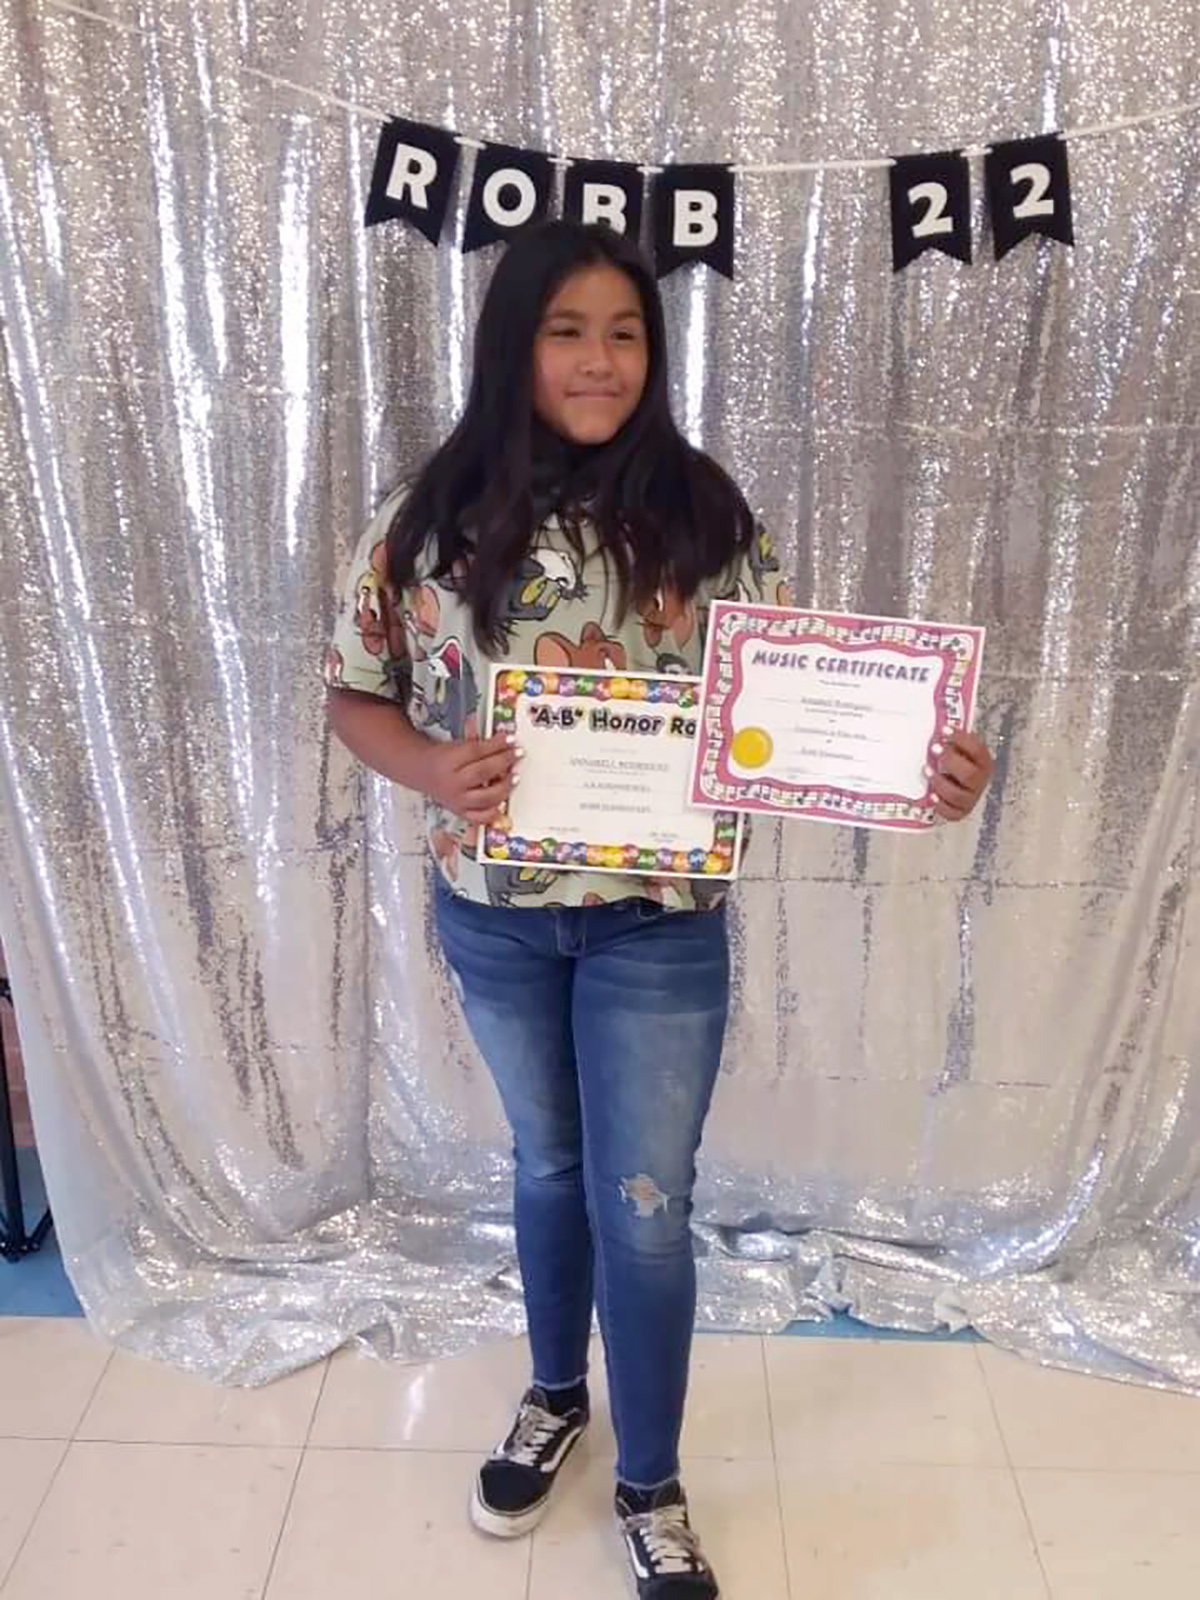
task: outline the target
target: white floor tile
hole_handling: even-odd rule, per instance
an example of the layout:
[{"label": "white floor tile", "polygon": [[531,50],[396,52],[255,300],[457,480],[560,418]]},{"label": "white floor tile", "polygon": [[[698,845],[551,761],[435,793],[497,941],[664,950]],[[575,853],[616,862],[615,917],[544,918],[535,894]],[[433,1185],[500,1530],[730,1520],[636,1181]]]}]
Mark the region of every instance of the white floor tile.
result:
[{"label": "white floor tile", "polygon": [[[787,1584],[773,1463],[762,1460],[720,1460],[684,1459],[682,1477],[688,1492],[691,1521],[719,1578],[723,1600],[787,1600]],[[611,1464],[593,1459],[558,1486],[563,1491],[534,1535],[529,1600],[558,1600],[578,1596],[583,1600],[629,1600],[633,1587],[628,1561],[615,1522],[612,1505],[614,1482]]]},{"label": "white floor tile", "polygon": [[218,1385],[161,1363],[116,1351],[77,1430],[79,1439],[208,1444],[247,1444],[272,1447],[303,1446],[319,1393],[324,1364],[318,1363],[260,1388],[234,1388]]},{"label": "white floor tile", "polygon": [[[616,1531],[612,1508],[614,1482],[612,1462],[579,1456],[565,1467],[549,1511],[533,1536],[529,1592],[529,1600],[557,1600],[576,1591],[584,1591],[588,1600],[630,1600],[625,1574],[628,1566]],[[586,1591],[580,1583],[580,1574],[586,1574]]]},{"label": "white floor tile", "polygon": [[[772,1455],[770,1423],[761,1339],[750,1336],[697,1333],[693,1346],[680,1455],[690,1457],[770,1459]],[[586,1454],[614,1462],[616,1449],[603,1348],[598,1337],[592,1341],[590,1387],[593,1421],[583,1447]]]},{"label": "white floor tile", "polygon": [[67,1447],[65,1441],[51,1440],[0,1439],[0,1588],[39,1507],[56,1469]]},{"label": "white floor tile", "polygon": [[[530,1360],[525,1339],[489,1343],[463,1355],[416,1364],[382,1362],[353,1350],[341,1351],[332,1359],[310,1440],[315,1447],[394,1448],[487,1452],[503,1437],[530,1376]],[[771,1440],[760,1339],[749,1337],[700,1334],[695,1339],[682,1451],[691,1456],[770,1458]],[[593,1420],[582,1451],[611,1461],[615,1453],[602,1345],[592,1339],[590,1383]],[[89,1414],[88,1430],[98,1426]]]},{"label": "white floor tile", "polygon": [[755,1336],[701,1334],[696,1337],[693,1348],[688,1400],[680,1452],[686,1457],[772,1459],[772,1444],[762,1340]]},{"label": "white floor tile", "polygon": [[477,1464],[465,1454],[310,1449],[305,1457],[265,1600],[329,1600],[333,1597],[400,1596],[413,1600],[469,1600],[525,1600],[530,1549],[528,1540],[496,1541],[477,1533],[468,1520],[468,1500]]},{"label": "white floor tile", "polygon": [[0,1318],[0,1437],[71,1439],[109,1359],[111,1350],[90,1331],[86,1323],[78,1318],[17,1318]]},{"label": "white floor tile", "polygon": [[1006,1465],[1006,1455],[973,1346],[910,1342],[883,1342],[777,1338],[765,1341],[776,1454],[779,1459],[854,1462],[886,1461],[937,1464]]},{"label": "white floor tile", "polygon": [[1070,1469],[1116,1468],[1131,1471],[1146,1469],[1200,1471],[1200,1397],[1136,1386],[1087,1375],[1045,1368],[995,1347],[979,1347],[982,1369],[992,1393],[1000,1423],[1015,1467]]},{"label": "white floor tile", "polygon": [[855,1466],[822,1461],[818,1455],[808,1462],[780,1461],[779,1473],[792,1594],[805,1600],[963,1600],[1048,1600],[1048,1594],[1012,1475],[1007,1468],[864,1463]]},{"label": "white floor tile", "polygon": [[510,1426],[514,1409],[529,1381],[529,1354],[524,1339],[489,1343],[460,1356],[419,1363],[384,1362],[355,1350],[341,1350],[332,1359],[313,1426],[311,1445],[323,1447],[404,1448],[485,1452],[495,1446]]},{"label": "white floor tile", "polygon": [[295,1474],[298,1451],[82,1442],[72,1445],[4,1589],[4,1600],[168,1600],[248,1600],[261,1594]]},{"label": "white floor tile", "polygon": [[1194,1600],[1200,1586],[1200,1477],[1172,1473],[1074,1472],[1027,1470],[1017,1473],[1055,1600]]}]

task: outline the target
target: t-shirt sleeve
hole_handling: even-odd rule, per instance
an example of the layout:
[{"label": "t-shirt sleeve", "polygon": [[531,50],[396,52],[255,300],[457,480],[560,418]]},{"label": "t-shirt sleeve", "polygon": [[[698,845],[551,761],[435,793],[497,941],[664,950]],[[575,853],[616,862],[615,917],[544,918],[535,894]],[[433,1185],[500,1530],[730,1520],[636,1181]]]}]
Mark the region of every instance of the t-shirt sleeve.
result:
[{"label": "t-shirt sleeve", "polygon": [[323,679],[327,687],[346,688],[403,703],[408,669],[403,597],[388,579],[386,535],[395,503],[388,501],[362,533],[348,570],[324,662]]}]

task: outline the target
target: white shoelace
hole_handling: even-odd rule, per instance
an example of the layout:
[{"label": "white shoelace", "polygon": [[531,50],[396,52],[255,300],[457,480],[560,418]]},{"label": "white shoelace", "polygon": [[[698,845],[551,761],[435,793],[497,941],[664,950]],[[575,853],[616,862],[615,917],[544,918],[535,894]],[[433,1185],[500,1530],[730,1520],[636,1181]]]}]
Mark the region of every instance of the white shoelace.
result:
[{"label": "white shoelace", "polygon": [[563,1426],[562,1419],[532,1404],[522,1405],[512,1433],[499,1447],[496,1455],[529,1467],[538,1465],[538,1458],[548,1443]]},{"label": "white shoelace", "polygon": [[698,1536],[686,1521],[686,1507],[682,1504],[676,1504],[626,1518],[627,1527],[641,1534],[655,1573],[687,1573],[702,1570],[703,1566]]}]

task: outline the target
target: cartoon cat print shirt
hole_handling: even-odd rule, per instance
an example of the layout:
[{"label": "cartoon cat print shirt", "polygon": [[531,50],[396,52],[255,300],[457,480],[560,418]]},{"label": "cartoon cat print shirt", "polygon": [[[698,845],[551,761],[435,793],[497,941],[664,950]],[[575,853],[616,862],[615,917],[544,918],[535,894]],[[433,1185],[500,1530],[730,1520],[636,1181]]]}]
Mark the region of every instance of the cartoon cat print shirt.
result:
[{"label": "cartoon cat print shirt", "polygon": [[[553,518],[540,529],[534,547],[510,580],[504,607],[505,649],[494,657],[481,650],[474,636],[470,615],[448,578],[398,590],[387,578],[386,533],[403,497],[403,488],[388,497],[364,531],[352,563],[325,664],[324,682],[405,704],[414,727],[436,740],[479,737],[484,725],[485,697],[492,661],[549,668],[603,669],[700,675],[708,608],[716,597],[785,604],[787,596],[769,540],[761,528],[753,549],[688,603],[666,593],[652,606],[618,621],[616,584],[596,541],[585,538],[586,558],[581,564]],[[542,866],[484,866],[475,859],[478,830],[432,802],[426,802],[428,847],[451,890],[480,903],[516,907],[590,905],[636,897],[652,898],[669,910],[707,909],[719,903],[728,886],[703,879],[659,878],[557,870]]]}]

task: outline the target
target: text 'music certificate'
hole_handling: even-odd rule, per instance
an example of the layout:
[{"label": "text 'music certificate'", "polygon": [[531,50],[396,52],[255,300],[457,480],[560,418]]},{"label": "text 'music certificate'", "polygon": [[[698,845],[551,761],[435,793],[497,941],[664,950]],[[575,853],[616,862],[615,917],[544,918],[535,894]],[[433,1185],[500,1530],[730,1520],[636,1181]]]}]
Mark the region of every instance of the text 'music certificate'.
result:
[{"label": "text 'music certificate'", "polygon": [[702,682],[702,708],[690,792],[694,805],[888,829],[920,830],[936,824],[929,775],[950,733],[971,727],[985,638],[983,628],[733,602],[713,603]]},{"label": "text 'music certificate'", "polygon": [[487,704],[487,733],[513,732],[525,754],[505,814],[481,833],[477,859],[485,863],[542,864],[560,869],[733,879],[740,857],[742,819],[727,808],[696,809],[689,800],[699,701],[699,679],[610,671],[567,671],[496,665],[492,671]]}]

